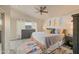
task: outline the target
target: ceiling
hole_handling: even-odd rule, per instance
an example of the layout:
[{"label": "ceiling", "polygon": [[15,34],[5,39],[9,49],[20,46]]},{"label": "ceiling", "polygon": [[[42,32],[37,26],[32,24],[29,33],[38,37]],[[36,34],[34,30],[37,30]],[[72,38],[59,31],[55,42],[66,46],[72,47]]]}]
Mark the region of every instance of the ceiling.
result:
[{"label": "ceiling", "polygon": [[36,18],[43,19],[47,19],[55,17],[65,16],[66,15],[70,15],[74,13],[78,13],[79,11],[79,6],[77,5],[71,5],[73,6],[69,5],[45,5],[47,6],[48,14],[39,15],[41,14],[36,12],[38,11],[34,8],[39,8],[41,6],[37,5],[12,5],[11,7],[23,13]]}]

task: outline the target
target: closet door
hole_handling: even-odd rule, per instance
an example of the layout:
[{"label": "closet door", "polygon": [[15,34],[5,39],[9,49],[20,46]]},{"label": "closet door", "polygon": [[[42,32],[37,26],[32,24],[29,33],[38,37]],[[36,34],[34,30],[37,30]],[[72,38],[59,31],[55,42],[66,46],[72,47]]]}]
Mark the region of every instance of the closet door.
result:
[{"label": "closet door", "polygon": [[71,16],[73,16],[73,53],[78,54],[79,54],[79,14],[75,14]]}]

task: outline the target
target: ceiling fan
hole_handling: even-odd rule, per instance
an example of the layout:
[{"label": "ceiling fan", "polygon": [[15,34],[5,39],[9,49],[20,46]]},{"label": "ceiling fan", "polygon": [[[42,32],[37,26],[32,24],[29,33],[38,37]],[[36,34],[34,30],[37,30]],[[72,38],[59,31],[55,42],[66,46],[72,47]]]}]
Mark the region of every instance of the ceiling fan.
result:
[{"label": "ceiling fan", "polygon": [[48,13],[47,8],[46,6],[41,6],[38,8],[34,8],[42,15],[44,13]]}]

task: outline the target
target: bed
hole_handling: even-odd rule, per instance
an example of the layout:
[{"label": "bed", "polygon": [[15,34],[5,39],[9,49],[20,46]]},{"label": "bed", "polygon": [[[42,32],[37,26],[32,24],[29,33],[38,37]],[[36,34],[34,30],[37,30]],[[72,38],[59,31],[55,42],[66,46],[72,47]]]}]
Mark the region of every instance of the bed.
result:
[{"label": "bed", "polygon": [[[61,35],[57,35],[50,37],[52,38],[47,37],[47,35],[43,32],[34,32],[31,37],[30,39],[25,40],[15,41],[13,44],[14,44],[16,45],[12,45],[14,46],[14,48],[11,46],[10,48],[10,51],[13,51],[10,53],[23,54],[36,54],[49,53],[53,50],[59,47],[63,44],[63,39],[62,41],[63,37]],[[52,42],[51,43],[51,44],[48,43]],[[51,41],[50,42],[50,40],[51,40]],[[12,43],[10,44],[11,45]],[[47,47],[47,45],[48,45],[48,46]]]}]

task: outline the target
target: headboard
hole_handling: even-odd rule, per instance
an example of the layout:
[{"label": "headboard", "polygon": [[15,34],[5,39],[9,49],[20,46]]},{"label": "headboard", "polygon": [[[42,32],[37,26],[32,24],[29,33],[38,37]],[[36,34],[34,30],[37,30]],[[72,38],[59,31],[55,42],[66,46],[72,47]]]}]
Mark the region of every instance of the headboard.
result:
[{"label": "headboard", "polygon": [[23,29],[21,32],[21,39],[26,39],[30,38],[33,32],[35,32],[35,29]]}]

